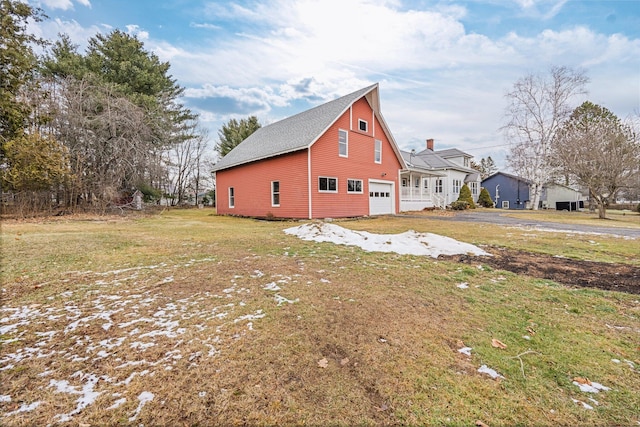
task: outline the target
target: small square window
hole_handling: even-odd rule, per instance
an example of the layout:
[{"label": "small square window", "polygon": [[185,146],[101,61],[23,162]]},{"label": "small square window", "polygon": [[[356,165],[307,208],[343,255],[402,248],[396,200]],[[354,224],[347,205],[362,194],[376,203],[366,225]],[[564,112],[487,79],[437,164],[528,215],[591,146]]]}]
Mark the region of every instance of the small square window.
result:
[{"label": "small square window", "polygon": [[350,193],[355,193],[362,194],[363,192],[363,181],[358,179],[348,179],[347,182],[347,192]]},{"label": "small square window", "polygon": [[365,120],[359,119],[358,122],[358,129],[363,132],[367,132],[368,130],[368,124]]}]

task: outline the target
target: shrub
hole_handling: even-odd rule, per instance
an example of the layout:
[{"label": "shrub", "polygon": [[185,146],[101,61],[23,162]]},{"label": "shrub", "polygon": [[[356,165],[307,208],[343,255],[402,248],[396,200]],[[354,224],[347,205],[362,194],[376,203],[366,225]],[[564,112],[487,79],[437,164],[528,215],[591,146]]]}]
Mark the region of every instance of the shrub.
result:
[{"label": "shrub", "polygon": [[450,206],[452,210],[464,210],[468,209],[470,205],[469,204],[467,201],[463,201],[459,200],[458,201],[452,202]]},{"label": "shrub", "polygon": [[154,188],[146,183],[139,183],[136,187],[143,195],[143,201],[146,203],[150,203],[155,202],[161,199],[162,195],[162,191]]},{"label": "shrub", "polygon": [[638,213],[640,213],[640,203],[639,203],[636,210],[637,210]]},{"label": "shrub", "polygon": [[461,189],[460,192],[459,196],[457,200],[458,202],[462,201],[467,202],[468,206],[468,208],[475,209],[476,207],[472,196],[471,191],[467,185],[468,184],[464,184]]},{"label": "shrub", "polygon": [[491,208],[494,206],[494,202],[493,202],[489,193],[487,189],[483,187],[479,195],[478,202],[479,205],[486,208]]}]

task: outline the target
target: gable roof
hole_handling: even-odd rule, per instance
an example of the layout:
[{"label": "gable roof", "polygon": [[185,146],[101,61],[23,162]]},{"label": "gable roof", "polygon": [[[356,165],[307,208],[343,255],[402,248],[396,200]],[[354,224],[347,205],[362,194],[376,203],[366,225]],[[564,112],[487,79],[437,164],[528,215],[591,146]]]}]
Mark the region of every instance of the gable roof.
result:
[{"label": "gable roof", "polygon": [[498,171],[489,176],[482,180],[482,182],[484,182],[490,179],[499,175],[518,181],[525,182],[523,183],[531,184],[532,182],[531,180],[514,175],[504,172]]},{"label": "gable roof", "polygon": [[309,148],[334,122],[358,100],[365,96],[379,121],[383,130],[392,144],[400,161],[401,159],[397,146],[380,113],[379,107],[378,84],[377,83],[347,95],[271,124],[260,128],[241,143],[214,165],[213,172],[272,157]]}]

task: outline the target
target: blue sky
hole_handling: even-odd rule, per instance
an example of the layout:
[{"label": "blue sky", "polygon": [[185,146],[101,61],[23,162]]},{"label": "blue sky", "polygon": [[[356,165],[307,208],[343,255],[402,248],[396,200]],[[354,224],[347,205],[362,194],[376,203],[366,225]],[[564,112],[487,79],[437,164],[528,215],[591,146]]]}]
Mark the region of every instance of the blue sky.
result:
[{"label": "blue sky", "polygon": [[401,149],[422,149],[427,138],[435,138],[436,149],[459,148],[478,158],[492,156],[503,170],[506,147],[500,128],[504,123],[505,93],[515,81],[529,73],[544,73],[553,65],[584,69],[591,80],[586,97],[574,100],[576,105],[587,99],[611,110],[621,118],[640,113],[640,1],[500,0],[437,1],[421,0],[243,0],[238,1],[170,0],[28,0],[32,5],[41,7],[50,18],[34,26],[34,32],[53,40],[62,31],[83,48],[90,36],[118,28],[138,36],[147,49],[171,64],[170,72],[185,89],[185,104],[200,115],[201,123],[210,130],[211,147],[223,122],[255,114],[265,125],[374,83],[380,83],[381,110]]}]

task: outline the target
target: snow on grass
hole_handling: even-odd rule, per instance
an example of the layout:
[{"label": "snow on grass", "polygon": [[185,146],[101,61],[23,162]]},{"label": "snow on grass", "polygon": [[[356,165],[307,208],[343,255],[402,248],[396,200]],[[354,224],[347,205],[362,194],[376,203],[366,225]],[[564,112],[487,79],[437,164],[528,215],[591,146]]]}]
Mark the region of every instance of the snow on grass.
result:
[{"label": "snow on grass", "polygon": [[610,388],[596,382],[580,383],[576,381],[573,381],[573,384],[579,387],[582,392],[595,393],[599,393],[599,391],[606,391],[610,390]]},{"label": "snow on grass", "polygon": [[[27,395],[28,390],[7,390],[0,398],[0,414],[7,417],[36,410],[42,404],[50,408],[53,402],[60,412],[52,420],[61,423],[68,422],[99,399],[104,408],[116,410],[125,404],[127,389],[163,371],[193,367],[201,363],[221,363],[214,360],[224,354],[226,346],[254,330],[255,323],[268,316],[268,309],[281,304],[300,301],[275,294],[275,302],[264,299],[269,305],[262,309],[246,303],[244,298],[261,289],[277,292],[296,282],[295,278],[276,274],[269,277],[258,270],[247,276],[236,275],[231,278],[231,287],[220,294],[204,291],[178,299],[163,294],[157,286],[171,286],[181,280],[175,269],[188,268],[204,261],[194,259],[171,266],[164,263],[148,266],[117,269],[105,272],[82,272],[81,281],[73,290],[42,298],[47,303],[16,307],[0,306],[0,331],[2,335],[3,351],[0,355],[0,371],[31,369],[45,398],[17,407],[12,402],[29,402],[35,400]],[[129,421],[137,420],[145,404],[156,398],[152,390],[139,394],[136,412],[125,414]],[[72,404],[61,406],[54,396],[67,393],[75,398]],[[135,275],[144,270],[148,275]]]},{"label": "snow on grass", "polygon": [[495,379],[500,378],[504,378],[504,376],[503,376],[498,373],[494,369],[490,368],[485,365],[482,365],[478,370],[478,372],[483,373],[488,375],[492,378]]},{"label": "snow on grass", "polygon": [[319,223],[309,223],[285,229],[285,233],[296,236],[304,240],[320,242],[328,242],[350,246],[357,246],[366,251],[375,252],[393,252],[401,254],[430,256],[436,258],[440,255],[473,254],[491,256],[486,252],[473,245],[461,242],[451,238],[430,233],[419,233],[412,230],[398,234],[377,234],[361,231],[355,231],[343,228],[335,224]]}]

